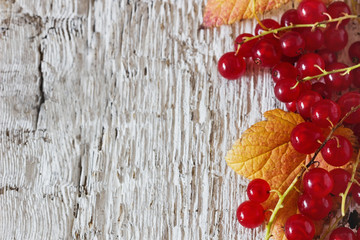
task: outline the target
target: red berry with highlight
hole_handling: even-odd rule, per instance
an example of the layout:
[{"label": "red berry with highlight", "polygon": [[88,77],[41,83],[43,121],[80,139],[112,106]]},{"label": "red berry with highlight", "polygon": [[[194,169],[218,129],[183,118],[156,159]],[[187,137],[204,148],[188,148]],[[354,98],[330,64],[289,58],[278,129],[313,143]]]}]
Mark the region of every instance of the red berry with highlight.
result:
[{"label": "red berry with highlight", "polygon": [[318,126],[324,128],[333,126],[337,124],[337,123],[340,119],[341,115],[341,111],[339,105],[331,100],[327,99],[323,99],[315,103],[311,108],[311,121]]},{"label": "red berry with highlight", "polygon": [[247,228],[255,228],[259,226],[263,223],[265,218],[264,211],[263,207],[258,203],[251,201],[245,201],[238,207],[236,215],[238,220],[241,225]]},{"label": "red berry with highlight", "polygon": [[306,216],[313,220],[320,220],[328,216],[328,215],[331,210],[333,205],[332,198],[330,195],[328,195],[322,198],[314,198],[307,194],[304,194],[299,197],[298,202],[298,208],[300,212],[301,213]]},{"label": "red berry with highlight", "polygon": [[295,214],[297,215],[293,215],[288,218],[285,224],[285,235],[288,240],[312,240],[315,234],[315,227],[313,222],[307,217],[301,214]]},{"label": "red berry with highlight", "polygon": [[322,98],[320,94],[314,91],[308,90],[302,92],[301,93],[297,101],[296,107],[297,105],[297,111],[304,119],[309,118],[310,118],[311,114],[311,108],[315,103],[319,102]]},{"label": "red berry with highlight", "polygon": [[303,0],[299,5],[297,9],[298,17],[300,22],[306,24],[319,22],[323,21],[327,19],[327,16],[323,14],[327,11],[325,4],[322,1],[318,0]]},{"label": "red berry with highlight", "polygon": [[322,70],[323,69],[325,68],[325,64],[323,59],[317,54],[313,53],[308,53],[301,56],[301,57],[296,64],[296,68],[298,69],[301,78],[304,78],[308,76],[314,76],[322,73],[320,69],[318,68],[319,66]]},{"label": "red berry with highlight", "polygon": [[295,150],[296,150],[301,153],[308,154],[314,153],[316,149],[320,147],[321,143],[324,139],[323,134],[321,129],[313,123],[309,122],[304,122],[299,124],[292,130],[290,138],[291,139],[291,143]]},{"label": "red berry with highlight", "polygon": [[330,235],[329,240],[357,240],[355,235],[353,231],[349,228],[345,227],[340,227],[332,231],[332,233]]},{"label": "red berry with highlight", "polygon": [[239,79],[238,78],[243,75],[246,69],[246,64],[242,56],[236,55],[235,56],[235,52],[229,52],[227,53],[226,53],[219,59],[218,64],[218,70],[221,75],[225,78],[229,80]]},{"label": "red berry with highlight", "polygon": [[349,162],[352,156],[353,152],[353,148],[351,142],[346,138],[340,135],[336,135],[326,143],[324,147],[321,149],[321,153],[324,160],[329,164],[333,166],[342,166]]},{"label": "red berry with highlight", "polygon": [[332,191],[334,183],[334,182],[329,172],[322,168],[315,168],[311,169],[304,175],[303,180],[303,185],[305,193],[315,198],[323,198],[328,195]]},{"label": "red berry with highlight", "polygon": [[256,202],[261,203],[267,200],[270,195],[270,187],[267,181],[266,181],[262,179],[253,179],[249,184],[247,188],[247,194],[249,198],[249,200]]}]

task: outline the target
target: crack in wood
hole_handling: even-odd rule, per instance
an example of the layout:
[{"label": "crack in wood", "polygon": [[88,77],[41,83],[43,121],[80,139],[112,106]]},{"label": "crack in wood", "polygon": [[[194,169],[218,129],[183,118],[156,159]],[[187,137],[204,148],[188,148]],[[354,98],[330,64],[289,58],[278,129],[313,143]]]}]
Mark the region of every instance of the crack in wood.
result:
[{"label": "crack in wood", "polygon": [[43,104],[44,104],[45,100],[44,91],[43,84],[44,86],[44,77],[43,72],[42,65],[44,58],[44,53],[40,43],[38,48],[39,54],[39,61],[38,70],[40,78],[39,81],[39,91],[40,95],[39,99],[39,103],[36,109],[37,109],[36,117],[35,122],[35,130],[39,129],[38,128],[40,112]]},{"label": "crack in wood", "polygon": [[0,195],[4,194],[6,191],[14,191],[18,192],[19,190],[19,188],[15,186],[14,187],[10,186],[5,186],[1,188],[0,189]]}]

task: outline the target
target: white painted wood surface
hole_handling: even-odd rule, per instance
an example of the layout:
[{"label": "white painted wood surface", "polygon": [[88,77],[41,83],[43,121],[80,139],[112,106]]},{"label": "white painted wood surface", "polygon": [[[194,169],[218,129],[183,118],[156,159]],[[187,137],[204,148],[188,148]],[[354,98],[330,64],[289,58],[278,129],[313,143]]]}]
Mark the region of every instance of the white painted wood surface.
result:
[{"label": "white painted wood surface", "polygon": [[[0,2],[0,133],[1,137],[0,152],[0,239],[261,239],[262,230],[245,230],[236,222],[235,209],[246,197],[244,193],[247,181],[233,172],[223,160],[226,152],[245,129],[261,119],[264,111],[282,106],[274,99],[271,80],[268,71],[249,65],[247,74],[243,79],[229,82],[219,77],[216,68],[218,59],[224,52],[232,50],[232,40],[241,32],[252,32],[254,21],[248,21],[211,30],[198,31],[206,0],[170,0],[166,1],[134,0],[4,0]],[[276,18],[277,12],[268,15]]]}]

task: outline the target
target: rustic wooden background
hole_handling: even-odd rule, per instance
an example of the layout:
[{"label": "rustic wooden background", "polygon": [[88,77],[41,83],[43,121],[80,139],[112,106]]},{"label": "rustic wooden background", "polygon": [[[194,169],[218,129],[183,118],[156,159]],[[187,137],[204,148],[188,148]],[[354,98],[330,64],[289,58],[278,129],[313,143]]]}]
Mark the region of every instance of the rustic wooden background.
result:
[{"label": "rustic wooden background", "polygon": [[[126,0],[1,0],[0,5],[0,145],[0,239],[237,239],[246,240],[262,238],[262,230],[245,230],[236,221],[235,212],[238,205],[246,199],[245,192],[247,180],[236,175],[224,162],[226,152],[245,129],[261,119],[264,111],[283,106],[274,99],[272,81],[267,70],[260,69],[250,64],[246,76],[236,81],[227,81],[219,77],[216,67],[218,58],[225,52],[232,50],[232,40],[241,32],[253,32],[254,22],[248,21],[211,30],[198,31],[206,0]],[[278,18],[278,11],[266,15]],[[357,25],[353,24],[348,28],[358,31]],[[291,8],[291,3],[280,10]]]}]

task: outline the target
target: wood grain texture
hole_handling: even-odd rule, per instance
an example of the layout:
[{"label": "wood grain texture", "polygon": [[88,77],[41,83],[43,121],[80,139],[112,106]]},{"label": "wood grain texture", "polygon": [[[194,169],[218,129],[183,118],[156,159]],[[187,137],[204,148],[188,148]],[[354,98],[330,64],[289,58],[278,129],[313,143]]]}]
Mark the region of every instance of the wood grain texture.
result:
[{"label": "wood grain texture", "polygon": [[[267,70],[260,69],[250,64],[246,76],[239,81],[226,81],[217,74],[217,60],[223,53],[232,49],[232,41],[239,32],[252,32],[254,21],[248,21],[216,29],[199,31],[205,1],[171,0],[158,1],[140,0],[5,0],[0,2],[0,159],[0,239],[242,239],[260,239],[263,234],[262,230],[245,230],[236,223],[235,211],[240,202],[244,201],[247,180],[238,176],[225,164],[224,157],[226,152],[245,129],[261,119],[264,111],[283,106],[274,99],[271,79]],[[267,15],[278,18],[278,11]],[[360,29],[354,24],[352,32]],[[291,3],[282,9],[291,8]]]}]

